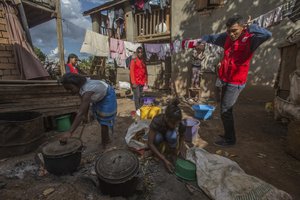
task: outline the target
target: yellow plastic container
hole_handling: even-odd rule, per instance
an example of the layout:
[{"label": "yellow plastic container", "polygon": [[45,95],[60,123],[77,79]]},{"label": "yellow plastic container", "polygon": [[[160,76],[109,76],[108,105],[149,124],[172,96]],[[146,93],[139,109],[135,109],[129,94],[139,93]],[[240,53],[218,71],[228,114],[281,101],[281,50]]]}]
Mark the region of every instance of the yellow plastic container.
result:
[{"label": "yellow plastic container", "polygon": [[152,119],[159,114],[160,114],[161,110],[161,108],[157,106],[143,106],[140,108],[141,118],[142,119]]}]

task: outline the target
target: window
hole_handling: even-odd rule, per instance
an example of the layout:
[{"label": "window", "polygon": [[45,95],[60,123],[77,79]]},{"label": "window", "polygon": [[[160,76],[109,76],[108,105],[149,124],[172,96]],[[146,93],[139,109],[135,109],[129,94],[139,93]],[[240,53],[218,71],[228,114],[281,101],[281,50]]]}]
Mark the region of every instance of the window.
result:
[{"label": "window", "polygon": [[213,9],[224,5],[224,0],[196,0],[196,9],[197,11],[201,11],[209,9]]}]

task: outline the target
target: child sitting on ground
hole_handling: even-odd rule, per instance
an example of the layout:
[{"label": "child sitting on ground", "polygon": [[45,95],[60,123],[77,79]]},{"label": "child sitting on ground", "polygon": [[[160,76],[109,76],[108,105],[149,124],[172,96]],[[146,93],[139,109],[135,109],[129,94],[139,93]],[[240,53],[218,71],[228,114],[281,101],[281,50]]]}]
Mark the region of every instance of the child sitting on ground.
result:
[{"label": "child sitting on ground", "polygon": [[[176,147],[180,147],[180,151],[184,146],[184,138],[183,136],[185,131],[185,127],[182,123],[182,114],[181,110],[178,106],[179,102],[180,103],[178,99],[174,99],[167,107],[165,113],[154,117],[150,125],[150,130],[148,136],[148,145],[151,150],[159,159],[163,161],[168,171],[172,173],[174,171],[174,167],[172,163],[168,160],[166,158],[158,149],[158,148],[163,142],[167,143],[168,147],[177,155],[177,151]],[[179,135],[179,146],[177,141]]]}]

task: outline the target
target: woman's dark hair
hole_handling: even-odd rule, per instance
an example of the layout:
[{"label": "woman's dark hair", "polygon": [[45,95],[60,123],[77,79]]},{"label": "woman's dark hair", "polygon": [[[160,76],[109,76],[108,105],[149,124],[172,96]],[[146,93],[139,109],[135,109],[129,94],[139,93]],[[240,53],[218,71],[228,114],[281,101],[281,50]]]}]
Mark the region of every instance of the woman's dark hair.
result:
[{"label": "woman's dark hair", "polygon": [[177,99],[173,99],[167,107],[165,113],[166,118],[178,121],[181,120],[182,120],[182,114],[181,110],[178,105],[179,105],[180,101],[176,98]]},{"label": "woman's dark hair", "polygon": [[79,88],[81,88],[87,80],[84,76],[78,74],[68,73],[66,74],[64,74],[60,81],[63,85],[66,84],[72,84]]},{"label": "woman's dark hair", "polygon": [[138,47],[136,50],[136,52],[141,51],[143,51],[143,48],[142,47]]},{"label": "woman's dark hair", "polygon": [[244,18],[240,15],[234,15],[228,19],[226,23],[226,27],[228,27],[228,28],[237,23],[237,24],[242,25],[246,22],[245,21]]}]

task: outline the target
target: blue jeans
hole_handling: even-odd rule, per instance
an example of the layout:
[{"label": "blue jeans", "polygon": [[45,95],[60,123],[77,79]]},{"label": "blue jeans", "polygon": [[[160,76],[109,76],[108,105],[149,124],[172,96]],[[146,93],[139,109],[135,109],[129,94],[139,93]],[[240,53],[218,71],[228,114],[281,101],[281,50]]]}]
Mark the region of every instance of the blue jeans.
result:
[{"label": "blue jeans", "polygon": [[175,130],[170,130],[164,135],[160,133],[156,133],[154,144],[157,145],[158,145],[165,141],[165,143],[166,141],[171,148],[176,148],[177,142],[177,131]]},{"label": "blue jeans", "polygon": [[223,123],[224,129],[225,134],[224,135],[226,141],[234,143],[236,142],[235,130],[234,126],[233,107],[237,100],[240,93],[246,85],[236,85],[226,84],[226,83],[222,86],[221,101],[221,118]]}]

